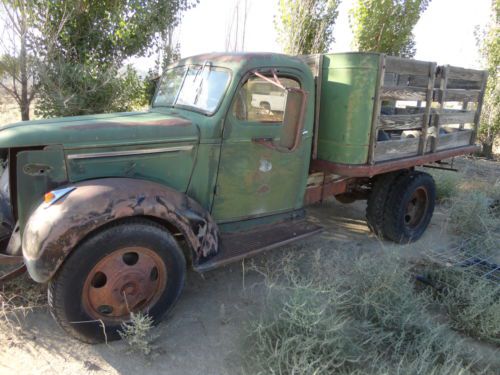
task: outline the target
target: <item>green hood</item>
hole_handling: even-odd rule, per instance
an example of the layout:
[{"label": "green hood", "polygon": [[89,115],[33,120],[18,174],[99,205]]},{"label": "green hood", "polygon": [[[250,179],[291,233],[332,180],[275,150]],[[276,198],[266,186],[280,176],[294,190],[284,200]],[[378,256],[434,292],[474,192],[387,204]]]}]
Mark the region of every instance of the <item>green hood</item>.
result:
[{"label": "green hood", "polygon": [[192,122],[184,118],[151,112],[133,112],[59,118],[13,123],[0,128],[0,148],[39,146],[59,144],[65,147],[84,147],[100,145],[115,145],[131,143],[141,143],[169,141],[197,141],[199,137],[197,128]]}]

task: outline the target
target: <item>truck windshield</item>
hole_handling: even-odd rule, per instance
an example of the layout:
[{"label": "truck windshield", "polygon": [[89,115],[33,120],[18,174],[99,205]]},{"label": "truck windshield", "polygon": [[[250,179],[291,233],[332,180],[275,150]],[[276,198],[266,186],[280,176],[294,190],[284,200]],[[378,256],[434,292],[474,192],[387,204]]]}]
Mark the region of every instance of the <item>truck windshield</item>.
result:
[{"label": "truck windshield", "polygon": [[216,110],[226,90],[230,78],[230,74],[229,70],[212,66],[207,63],[202,66],[198,65],[182,66],[167,70],[163,75],[153,102],[153,107],[188,107],[209,114],[213,114]]}]

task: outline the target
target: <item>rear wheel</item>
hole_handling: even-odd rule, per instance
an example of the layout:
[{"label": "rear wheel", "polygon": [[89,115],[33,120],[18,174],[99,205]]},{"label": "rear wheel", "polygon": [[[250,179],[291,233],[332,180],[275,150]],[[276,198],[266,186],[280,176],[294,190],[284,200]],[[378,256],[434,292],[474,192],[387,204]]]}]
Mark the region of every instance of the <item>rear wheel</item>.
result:
[{"label": "rear wheel", "polygon": [[433,179],[429,174],[420,172],[412,172],[408,174],[399,176],[395,181],[390,193],[390,198],[387,202],[384,209],[383,229],[383,233],[386,238],[399,243],[407,243],[415,241],[419,239],[425,231],[432,217],[435,205],[435,183]]},{"label": "rear wheel", "polygon": [[368,225],[370,228],[376,235],[383,236],[384,211],[393,183],[400,175],[409,173],[406,170],[404,171],[398,171],[379,175],[374,178],[372,190],[368,198],[367,203],[366,216]]},{"label": "rear wheel", "polygon": [[186,268],[185,259],[181,250],[171,235],[155,223],[145,220],[134,220],[107,228],[84,241],[65,262],[56,276],[50,281],[48,294],[51,313],[65,331],[84,342],[93,343],[119,339],[118,331],[122,323],[129,320],[131,312],[143,312],[152,317],[155,324],[174,305],[180,294],[184,284]]}]

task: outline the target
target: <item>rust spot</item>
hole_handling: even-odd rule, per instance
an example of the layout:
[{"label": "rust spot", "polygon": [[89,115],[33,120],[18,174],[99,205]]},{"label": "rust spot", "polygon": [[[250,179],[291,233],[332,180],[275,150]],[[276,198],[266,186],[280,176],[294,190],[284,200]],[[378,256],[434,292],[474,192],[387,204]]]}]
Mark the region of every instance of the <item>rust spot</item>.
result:
[{"label": "rust spot", "polygon": [[270,189],[268,185],[262,185],[262,187],[261,185],[257,191],[258,194],[264,194],[270,191]]},{"label": "rust spot", "polygon": [[183,235],[193,254],[193,262],[198,263],[201,259],[209,257],[217,253],[219,240],[217,226],[207,211],[195,201],[183,194],[159,184],[148,181],[124,178],[108,178],[75,184],[76,189],[59,203],[48,208],[39,207],[32,215],[27,223],[23,237],[23,252],[30,274],[36,281],[43,282],[49,280],[69,253],[85,236],[105,224],[121,218],[144,216],[154,217],[166,221],[178,229]]}]

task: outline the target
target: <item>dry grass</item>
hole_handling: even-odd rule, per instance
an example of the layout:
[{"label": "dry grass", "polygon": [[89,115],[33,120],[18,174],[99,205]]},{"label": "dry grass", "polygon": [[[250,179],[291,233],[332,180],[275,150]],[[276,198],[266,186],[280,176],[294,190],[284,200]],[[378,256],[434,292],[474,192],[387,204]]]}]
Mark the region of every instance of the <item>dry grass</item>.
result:
[{"label": "dry grass", "polygon": [[24,318],[35,309],[40,308],[45,308],[47,304],[46,289],[45,285],[33,282],[27,275],[24,275],[2,285],[0,292],[0,322],[4,327],[8,327],[12,332],[21,329]]},{"label": "dry grass", "polygon": [[439,374],[479,374],[488,372],[479,354],[465,345],[462,339],[445,324],[441,323],[429,312],[434,302],[429,291],[416,292],[410,266],[390,255],[363,256],[350,263],[325,264],[326,257],[318,253],[309,270],[305,270],[306,258],[287,260],[277,266],[261,271],[266,277],[270,292],[270,299],[267,312],[250,326],[248,372],[263,374]]},{"label": "dry grass", "polygon": [[152,318],[146,314],[138,313],[131,313],[131,318],[129,322],[124,322],[119,332],[120,336],[128,345],[130,353],[138,353],[147,356],[151,355],[154,351],[154,347],[153,342],[159,337],[153,332],[154,324]]},{"label": "dry grass", "polygon": [[500,283],[474,273],[473,267],[430,267],[425,276],[434,284],[437,291],[436,300],[445,308],[452,328],[465,333],[472,337],[500,345]]}]

